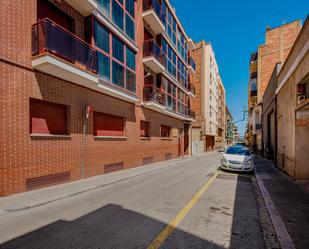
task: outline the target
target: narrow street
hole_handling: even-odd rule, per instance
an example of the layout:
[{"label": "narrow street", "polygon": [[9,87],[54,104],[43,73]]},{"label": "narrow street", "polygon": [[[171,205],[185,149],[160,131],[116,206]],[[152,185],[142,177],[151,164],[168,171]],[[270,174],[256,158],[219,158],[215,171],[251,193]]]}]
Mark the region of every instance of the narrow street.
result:
[{"label": "narrow street", "polygon": [[[220,159],[220,152],[210,152],[201,156],[165,162],[165,166],[157,170],[131,177],[100,188],[47,204],[21,211],[0,213],[0,248],[32,248],[135,248],[265,248],[253,187],[251,181],[251,175],[243,175],[239,176],[217,170]],[[112,177],[113,173],[105,176]]]}]

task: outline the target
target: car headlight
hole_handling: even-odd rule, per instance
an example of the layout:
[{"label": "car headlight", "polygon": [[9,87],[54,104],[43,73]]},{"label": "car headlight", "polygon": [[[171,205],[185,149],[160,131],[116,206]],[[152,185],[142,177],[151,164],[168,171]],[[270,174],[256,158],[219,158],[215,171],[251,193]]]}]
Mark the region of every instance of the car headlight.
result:
[{"label": "car headlight", "polygon": [[251,160],[246,161],[244,162],[244,166],[251,166]]},{"label": "car headlight", "polygon": [[228,163],[228,160],[224,158],[222,158],[221,161],[221,163]]}]

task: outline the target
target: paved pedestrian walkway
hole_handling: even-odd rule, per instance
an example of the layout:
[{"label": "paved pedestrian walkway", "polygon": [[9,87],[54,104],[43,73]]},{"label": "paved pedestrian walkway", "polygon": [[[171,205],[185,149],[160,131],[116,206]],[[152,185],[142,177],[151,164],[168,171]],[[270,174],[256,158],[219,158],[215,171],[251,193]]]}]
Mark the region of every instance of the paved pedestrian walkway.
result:
[{"label": "paved pedestrian walkway", "polygon": [[[255,158],[256,173],[256,177],[262,181],[262,186],[264,186],[267,194],[270,198],[270,214],[274,209],[278,214],[284,228],[275,226],[275,229],[284,233],[285,227],[287,232],[288,232],[287,237],[290,237],[293,243],[296,248],[309,248],[309,192],[305,188],[289,177],[282,171],[274,167],[272,162],[268,160],[260,158]],[[276,215],[274,215],[275,219],[271,221],[280,225],[280,221],[276,220]],[[285,238],[281,238],[284,242],[288,242],[286,236]]]},{"label": "paved pedestrian walkway", "polygon": [[[194,157],[180,157],[179,158],[171,160],[159,162],[147,165],[120,171],[108,174],[100,175],[76,181],[58,185],[30,191],[0,198],[0,215],[6,212],[14,212],[36,207],[73,196],[82,193],[93,190],[138,176],[151,173],[152,172],[160,170],[168,166],[184,163],[188,163],[194,159]],[[204,157],[211,154],[216,154],[216,152],[209,152],[194,156],[197,157]]]}]

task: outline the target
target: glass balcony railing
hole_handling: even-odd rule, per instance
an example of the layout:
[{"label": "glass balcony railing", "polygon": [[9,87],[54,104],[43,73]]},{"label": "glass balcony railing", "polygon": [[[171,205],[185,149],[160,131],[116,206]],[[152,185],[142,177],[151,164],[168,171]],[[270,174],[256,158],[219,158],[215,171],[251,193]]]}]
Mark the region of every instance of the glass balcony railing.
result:
[{"label": "glass balcony railing", "polygon": [[144,42],[143,47],[143,55],[144,57],[153,56],[165,67],[166,65],[166,57],[164,52],[154,40],[148,40]]},{"label": "glass balcony railing", "polygon": [[105,55],[78,37],[47,18],[40,21],[32,26],[32,56],[50,54],[70,63],[79,68],[95,74],[110,86],[118,90],[118,89],[127,93],[136,95],[136,83],[133,74],[130,81],[128,78],[125,83],[117,85],[106,80],[102,75],[102,71],[106,70],[106,66],[103,65],[102,58],[106,57]]},{"label": "glass balcony railing", "polygon": [[43,19],[37,23],[32,26],[32,54],[33,56],[45,53],[49,53],[54,55],[62,59],[71,63],[79,66],[93,73],[97,73],[98,69],[98,54],[97,50],[76,36],[55,23],[48,19]]},{"label": "glass balcony railing", "polygon": [[156,14],[159,18],[162,23],[164,23],[165,18],[165,14],[161,5],[157,0],[143,0],[143,11],[145,11],[153,9]]},{"label": "glass balcony railing", "polygon": [[190,65],[194,70],[195,72],[196,70],[196,64],[192,57],[190,55],[188,58],[189,67]]}]

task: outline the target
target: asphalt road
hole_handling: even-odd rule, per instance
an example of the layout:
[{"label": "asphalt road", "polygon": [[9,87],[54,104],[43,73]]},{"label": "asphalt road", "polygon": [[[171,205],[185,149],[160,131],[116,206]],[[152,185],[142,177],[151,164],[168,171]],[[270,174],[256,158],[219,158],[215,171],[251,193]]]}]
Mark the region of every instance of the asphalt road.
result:
[{"label": "asphalt road", "polygon": [[261,249],[265,247],[250,175],[239,176],[217,171],[220,158],[220,153],[210,153],[199,157],[176,164],[172,161],[165,167],[159,170],[122,181],[114,184],[42,206],[0,216],[0,248],[54,249],[67,248],[163,248],[254,248]]}]

